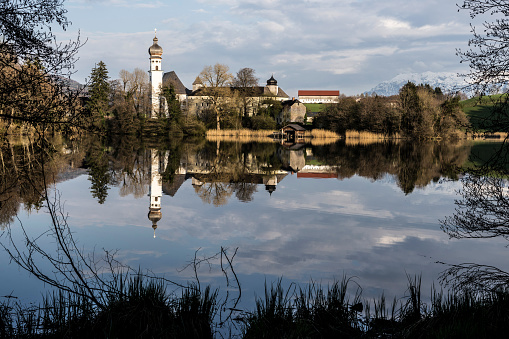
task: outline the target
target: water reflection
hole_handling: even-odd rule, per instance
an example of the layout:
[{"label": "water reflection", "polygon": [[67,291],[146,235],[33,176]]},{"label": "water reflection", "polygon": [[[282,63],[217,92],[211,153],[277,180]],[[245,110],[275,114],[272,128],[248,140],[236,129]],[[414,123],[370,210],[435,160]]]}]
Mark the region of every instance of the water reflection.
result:
[{"label": "water reflection", "polygon": [[[174,196],[182,185],[190,179],[195,192],[204,203],[220,206],[225,205],[234,196],[240,201],[251,202],[259,184],[263,185],[270,197],[287,175],[296,173],[299,179],[317,178],[340,179],[350,178],[356,175],[379,181],[387,175],[392,175],[403,192],[409,194],[417,187],[421,188],[443,177],[457,180],[462,166],[467,162],[471,147],[467,144],[454,145],[437,143],[385,143],[366,145],[346,146],[343,142],[326,146],[296,145],[288,147],[274,143],[256,144],[222,143],[218,141],[198,145],[194,144],[180,145],[169,150],[146,149],[141,157],[151,159],[145,162],[140,157],[128,159],[131,163],[124,164],[117,169],[111,168],[111,174],[105,174],[104,170],[96,171],[104,167],[88,158],[92,197],[96,197],[99,203],[104,203],[108,188],[103,179],[110,177],[109,185],[121,185],[122,194],[139,191],[140,180],[146,177],[145,173],[150,173],[150,218],[155,229],[160,213],[161,194]],[[149,168],[145,168],[143,164],[148,164]]]},{"label": "water reflection", "polygon": [[150,204],[149,209],[148,218],[152,223],[152,227],[154,231],[154,239],[156,236],[155,231],[157,228],[157,223],[162,217],[161,208],[162,186],[162,177],[159,170],[161,162],[162,168],[166,168],[164,161],[167,158],[163,156],[162,157],[158,156],[157,150],[151,149],[150,152],[151,163],[150,164],[150,171],[151,175],[149,195],[150,197]]},{"label": "water reflection", "polygon": [[[437,179],[446,177],[458,179],[458,168],[467,164],[469,152],[477,147],[469,143],[455,145],[436,143],[388,143],[368,145],[347,145],[341,142],[328,146],[307,145],[287,146],[271,143],[206,142],[202,140],[172,143],[168,145],[144,144],[130,139],[108,144],[95,139],[80,141],[77,154],[73,145],[67,143],[55,157],[60,164],[58,178],[74,178],[73,172],[87,170],[87,175],[60,184],[65,196],[72,195],[66,205],[72,218],[72,226],[79,230],[91,229],[104,235],[100,240],[82,230],[79,241],[100,248],[122,248],[122,259],[138,266],[154,267],[155,272],[172,272],[183,263],[196,248],[216,248],[222,245],[240,247],[238,269],[244,277],[258,276],[263,286],[263,274],[307,280],[311,277],[338,277],[344,272],[364,278],[362,285],[376,289],[393,287],[395,294],[401,295],[405,289],[405,270],[418,269],[410,273],[427,272],[433,280],[441,269],[433,266],[434,259],[423,259],[426,254],[459,262],[473,252],[471,248],[449,239],[439,228],[437,220],[452,211],[455,185],[443,185]],[[483,255],[496,257],[497,247],[481,245]],[[158,239],[152,239],[149,224],[153,227]]]}]

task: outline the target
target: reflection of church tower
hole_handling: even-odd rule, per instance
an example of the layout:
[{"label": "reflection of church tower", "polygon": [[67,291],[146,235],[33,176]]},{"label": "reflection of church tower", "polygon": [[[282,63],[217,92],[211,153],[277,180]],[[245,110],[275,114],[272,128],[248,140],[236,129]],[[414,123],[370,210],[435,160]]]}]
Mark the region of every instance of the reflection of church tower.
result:
[{"label": "reflection of church tower", "polygon": [[157,227],[157,223],[162,217],[161,208],[162,186],[162,180],[161,176],[159,172],[159,158],[157,150],[151,150],[151,181],[149,193],[150,197],[150,203],[148,217],[149,220],[152,221],[152,227],[154,230],[154,239],[155,237],[155,231]]},{"label": "reflection of church tower", "polygon": [[150,55],[150,68],[149,72],[151,85],[151,105],[152,105],[150,118],[157,118],[159,112],[160,104],[160,91],[162,84],[163,75],[162,66],[162,58],[163,50],[158,44],[158,40],[156,35],[153,40],[153,44],[148,51]]},{"label": "reflection of church tower", "polygon": [[265,189],[269,192],[270,196],[276,189],[278,179],[277,178],[276,174],[271,174],[273,175],[263,177],[263,182],[265,186]]}]

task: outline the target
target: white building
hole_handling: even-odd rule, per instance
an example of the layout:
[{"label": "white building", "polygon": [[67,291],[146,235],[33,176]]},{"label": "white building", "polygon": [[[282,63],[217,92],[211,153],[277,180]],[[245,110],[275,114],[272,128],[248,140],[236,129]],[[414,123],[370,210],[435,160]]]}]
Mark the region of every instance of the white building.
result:
[{"label": "white building", "polygon": [[305,103],[334,103],[339,101],[339,97],[340,93],[339,90],[298,90],[298,98],[300,102]]},{"label": "white building", "polygon": [[[172,85],[182,108],[189,114],[197,114],[203,109],[208,107],[208,97],[206,94],[205,87],[201,79],[197,77],[193,84],[192,90],[185,87],[174,70],[164,73],[162,69],[162,57],[163,51],[162,47],[158,45],[158,40],[155,35],[153,42],[148,51],[150,56],[150,71],[149,71],[151,87],[151,100],[152,106],[150,118],[156,118],[161,114],[160,110],[165,111],[165,102],[161,102],[161,94],[160,92],[162,87]],[[281,101],[285,101],[290,98],[278,84],[272,75],[267,81],[266,86],[257,86],[249,89],[250,107],[248,107],[249,115],[256,113],[257,107],[262,104],[265,99],[271,99]],[[237,90],[237,88],[232,87],[232,90]]]}]

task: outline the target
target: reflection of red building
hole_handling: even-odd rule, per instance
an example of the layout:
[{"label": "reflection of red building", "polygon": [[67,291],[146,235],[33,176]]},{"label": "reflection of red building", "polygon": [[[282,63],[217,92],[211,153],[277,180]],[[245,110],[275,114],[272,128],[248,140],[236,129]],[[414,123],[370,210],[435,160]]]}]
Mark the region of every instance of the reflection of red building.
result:
[{"label": "reflection of red building", "polygon": [[333,178],[337,179],[338,177],[337,173],[315,173],[305,172],[307,173],[298,172],[297,174],[297,178],[307,178],[326,179]]},{"label": "reflection of red building", "polygon": [[328,179],[332,178],[337,179],[338,177],[337,169],[335,167],[325,166],[321,166],[305,165],[297,174],[297,178],[307,178],[324,179]]}]

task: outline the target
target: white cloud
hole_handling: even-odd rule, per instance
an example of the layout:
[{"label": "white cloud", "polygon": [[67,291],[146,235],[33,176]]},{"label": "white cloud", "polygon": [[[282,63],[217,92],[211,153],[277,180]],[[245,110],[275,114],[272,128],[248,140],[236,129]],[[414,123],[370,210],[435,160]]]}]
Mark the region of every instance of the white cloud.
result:
[{"label": "white cloud", "polygon": [[278,55],[274,58],[274,64],[291,64],[305,70],[313,70],[325,72],[330,72],[337,75],[358,72],[366,66],[365,64],[371,57],[378,56],[392,56],[398,49],[395,47],[384,46],[378,48],[354,49],[307,54],[290,53],[286,53]]},{"label": "white cloud", "polygon": [[[146,66],[145,51],[151,42],[153,27],[157,27],[159,41],[165,52],[163,57],[168,69],[190,77],[181,79],[188,87],[203,66],[217,62],[227,63],[232,70],[248,67],[254,68],[261,77],[272,72],[291,77],[293,88],[304,88],[307,82],[317,83],[326,79],[330,86],[342,88],[343,93],[367,90],[383,80],[387,80],[402,72],[441,71],[456,71],[460,66],[455,54],[458,44],[469,37],[468,17],[458,15],[454,4],[445,4],[437,0],[427,2],[395,0],[381,2],[372,0],[364,1],[344,1],[322,0],[318,1],[262,0],[208,0],[183,2],[174,4],[171,11],[159,10],[165,5],[160,1],[139,1],[113,0],[102,2],[73,0],[72,6],[84,5],[88,7],[73,15],[83,16],[83,20],[71,18],[90,40],[80,55],[80,75],[85,64],[87,73],[96,61],[107,58],[115,68],[111,73],[116,75],[119,70]],[[92,23],[88,18],[97,13],[109,18]],[[305,79],[297,76],[302,71],[308,72]],[[356,76],[346,82],[344,75]],[[130,17],[128,23],[120,18]],[[282,83],[286,90],[290,85]]]}]

